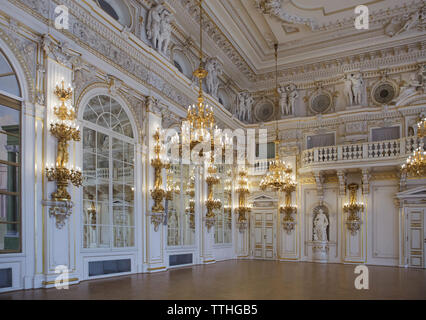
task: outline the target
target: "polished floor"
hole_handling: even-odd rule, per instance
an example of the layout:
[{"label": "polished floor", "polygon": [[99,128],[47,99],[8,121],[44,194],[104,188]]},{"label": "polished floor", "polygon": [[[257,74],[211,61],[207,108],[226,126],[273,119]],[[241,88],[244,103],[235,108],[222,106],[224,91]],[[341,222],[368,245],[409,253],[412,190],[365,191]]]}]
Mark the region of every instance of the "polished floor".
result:
[{"label": "polished floor", "polygon": [[390,267],[369,266],[369,290],[356,290],[353,282],[357,276],[354,272],[355,265],[280,262],[270,261],[230,260],[214,264],[176,269],[154,274],[141,274],[88,281],[84,281],[78,285],[70,286],[68,290],[42,289],[12,292],[0,294],[0,299],[136,299],[286,299],[426,299],[426,269],[409,269]]}]

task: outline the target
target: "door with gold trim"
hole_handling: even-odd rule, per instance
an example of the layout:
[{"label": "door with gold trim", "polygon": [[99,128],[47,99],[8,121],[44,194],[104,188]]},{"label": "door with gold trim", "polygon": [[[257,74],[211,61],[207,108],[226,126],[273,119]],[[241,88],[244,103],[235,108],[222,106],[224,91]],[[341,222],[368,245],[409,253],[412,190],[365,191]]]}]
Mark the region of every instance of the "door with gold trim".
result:
[{"label": "door with gold trim", "polygon": [[263,212],[261,213],[253,213],[252,216],[252,228],[251,232],[252,242],[252,255],[254,259],[275,259],[276,255],[275,244],[276,242],[274,220],[274,214],[271,212]]},{"label": "door with gold trim", "polygon": [[425,268],[426,266],[425,258],[426,254],[426,240],[425,219],[424,208],[408,208],[408,233],[407,237],[408,245],[408,264],[410,267]]}]

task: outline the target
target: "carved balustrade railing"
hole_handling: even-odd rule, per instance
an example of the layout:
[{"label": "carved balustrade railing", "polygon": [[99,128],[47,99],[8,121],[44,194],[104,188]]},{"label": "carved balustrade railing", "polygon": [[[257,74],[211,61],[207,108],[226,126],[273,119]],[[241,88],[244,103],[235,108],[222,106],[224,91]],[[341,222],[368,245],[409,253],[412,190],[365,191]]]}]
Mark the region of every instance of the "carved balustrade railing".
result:
[{"label": "carved balustrade railing", "polygon": [[356,144],[349,144],[333,146],[321,147],[304,150],[302,153],[302,166],[318,165],[322,164],[349,161],[359,161],[382,160],[380,159],[390,160],[408,156],[412,151],[421,146],[421,140],[416,137],[410,137],[393,140],[381,141],[360,143]]}]

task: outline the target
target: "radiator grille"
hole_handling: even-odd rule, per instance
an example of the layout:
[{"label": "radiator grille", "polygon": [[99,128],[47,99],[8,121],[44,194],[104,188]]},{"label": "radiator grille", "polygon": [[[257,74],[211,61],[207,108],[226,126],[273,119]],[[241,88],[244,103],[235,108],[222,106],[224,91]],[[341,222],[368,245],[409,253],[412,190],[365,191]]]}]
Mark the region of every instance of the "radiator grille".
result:
[{"label": "radiator grille", "polygon": [[96,276],[110,274],[114,274],[127,272],[131,272],[131,259],[121,259],[119,260],[115,260],[95,261],[89,262],[89,276]]},{"label": "radiator grille", "polygon": [[170,255],[169,258],[169,264],[170,266],[174,266],[188,264],[192,264],[193,262],[193,256],[190,252],[190,254],[184,254]]}]

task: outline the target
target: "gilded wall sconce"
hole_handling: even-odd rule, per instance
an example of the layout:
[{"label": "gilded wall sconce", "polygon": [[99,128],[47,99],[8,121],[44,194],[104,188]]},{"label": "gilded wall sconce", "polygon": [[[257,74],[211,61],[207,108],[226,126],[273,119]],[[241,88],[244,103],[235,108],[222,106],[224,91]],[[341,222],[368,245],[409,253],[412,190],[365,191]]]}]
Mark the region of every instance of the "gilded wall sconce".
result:
[{"label": "gilded wall sconce", "polygon": [[69,167],[69,154],[68,150],[70,141],[80,141],[80,132],[78,126],[75,125],[76,116],[73,107],[66,107],[66,102],[72,98],[72,88],[66,88],[62,80],[61,85],[57,85],[53,93],[57,96],[61,103],[59,107],[54,106],[54,114],[58,119],[58,121],[50,124],[50,132],[57,140],[57,146],[56,161],[55,165],[47,165],[45,171],[46,176],[49,181],[55,181],[57,188],[51,195],[53,203],[46,203],[51,206],[49,210],[51,216],[55,216],[57,227],[61,229],[64,225],[66,219],[71,213],[72,206],[71,197],[67,189],[70,183],[77,187],[82,186],[82,174],[80,168]]},{"label": "gilded wall sconce", "polygon": [[161,223],[164,219],[165,211],[163,204],[163,200],[166,196],[166,192],[163,187],[162,169],[169,169],[170,165],[168,161],[163,157],[164,149],[162,142],[162,131],[158,128],[153,136],[155,142],[153,150],[154,152],[154,157],[151,161],[151,165],[153,166],[154,170],[154,188],[150,191],[153,201],[154,199],[154,204],[151,209],[151,221],[154,225],[154,230],[157,232]]},{"label": "gilded wall sconce", "polygon": [[352,235],[356,235],[361,226],[362,221],[359,216],[360,211],[364,210],[364,205],[357,202],[357,196],[358,184],[353,183],[348,185],[348,188],[350,192],[350,200],[349,204],[344,205],[343,210],[345,213],[349,213],[347,218],[346,223],[348,230],[350,230]]},{"label": "gilded wall sconce", "polygon": [[294,230],[296,222],[293,216],[293,214],[297,213],[297,207],[292,205],[291,202],[292,192],[294,192],[296,188],[296,184],[293,180],[289,180],[287,184],[282,188],[282,190],[285,194],[285,205],[280,207],[280,212],[283,216],[282,224],[284,229],[289,234]]},{"label": "gilded wall sconce", "polygon": [[211,157],[211,162],[207,170],[207,175],[206,179],[208,196],[206,202],[207,213],[206,214],[205,221],[208,232],[215,223],[215,215],[214,210],[218,210],[221,208],[222,204],[219,199],[214,199],[213,194],[213,189],[214,185],[218,184],[220,180],[219,176],[217,174],[217,167],[213,164],[214,158],[213,160],[213,153]]},{"label": "gilded wall sconce", "polygon": [[239,177],[237,182],[238,186],[236,192],[238,195],[238,207],[234,210],[238,216],[237,220],[237,224],[239,227],[239,231],[242,232],[247,229],[248,225],[248,215],[252,212],[252,208],[247,202],[247,197],[250,193],[248,186],[248,174],[246,168],[242,168],[238,173],[238,177]]},{"label": "gilded wall sconce", "polygon": [[195,199],[194,201],[195,193],[195,178],[193,174],[192,174],[189,179],[185,193],[189,198],[188,206],[186,207],[185,212],[189,217],[190,221],[190,227],[191,229],[195,229]]}]

